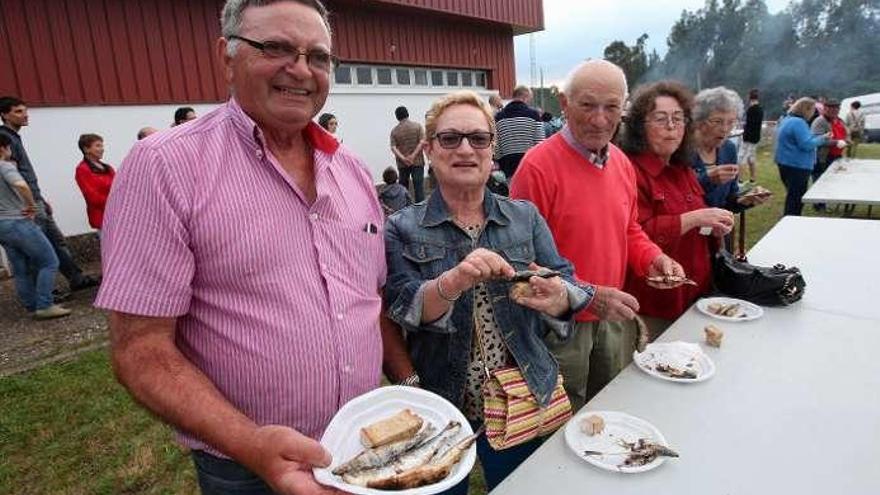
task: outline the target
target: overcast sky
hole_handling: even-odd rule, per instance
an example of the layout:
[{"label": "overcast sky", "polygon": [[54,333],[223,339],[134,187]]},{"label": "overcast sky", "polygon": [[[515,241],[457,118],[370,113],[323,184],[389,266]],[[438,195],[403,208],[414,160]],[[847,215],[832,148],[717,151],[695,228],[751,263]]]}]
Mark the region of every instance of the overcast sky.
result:
[{"label": "overcast sky", "polygon": [[[574,65],[587,58],[601,58],[605,47],[614,40],[621,40],[631,46],[642,33],[648,33],[648,52],[655,48],[662,57],[666,50],[666,38],[672,26],[684,10],[695,11],[705,5],[705,0],[625,0],[613,1],[543,0],[545,23],[544,31],[535,33],[537,68],[543,68],[545,87],[560,81]],[[530,84],[529,35],[515,37],[517,83]],[[765,0],[771,13],[776,13],[788,6],[789,0]]]}]

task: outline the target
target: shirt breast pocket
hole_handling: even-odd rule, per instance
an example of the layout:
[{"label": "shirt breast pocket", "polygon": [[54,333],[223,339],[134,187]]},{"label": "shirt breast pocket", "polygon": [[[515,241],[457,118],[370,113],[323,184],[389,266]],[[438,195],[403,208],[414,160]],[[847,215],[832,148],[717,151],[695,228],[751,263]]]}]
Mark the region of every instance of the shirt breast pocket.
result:
[{"label": "shirt breast pocket", "polygon": [[384,271],[384,238],[381,232],[368,232],[353,225],[329,221],[322,224],[320,232],[323,236],[323,242],[318,246],[319,256],[323,272],[340,283],[369,295],[376,294],[381,284]]},{"label": "shirt breast pocket", "polygon": [[402,254],[404,258],[414,264],[419,272],[422,279],[427,280],[434,279],[451,266],[447,267],[445,261],[447,254],[447,248],[439,245],[427,243],[410,243],[405,245]]}]

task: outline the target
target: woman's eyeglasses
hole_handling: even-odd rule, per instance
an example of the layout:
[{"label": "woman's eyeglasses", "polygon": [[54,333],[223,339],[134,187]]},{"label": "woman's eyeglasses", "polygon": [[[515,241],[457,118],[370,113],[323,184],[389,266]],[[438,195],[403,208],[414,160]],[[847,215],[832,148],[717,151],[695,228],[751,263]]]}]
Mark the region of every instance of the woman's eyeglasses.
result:
[{"label": "woman's eyeglasses", "polygon": [[485,131],[480,131],[468,133],[461,133],[453,131],[443,131],[434,134],[433,139],[436,139],[441,147],[445,149],[456,149],[461,145],[463,137],[467,139],[471,147],[475,149],[486,149],[491,145],[494,137],[493,133]]},{"label": "woman's eyeglasses", "polygon": [[669,126],[675,128],[681,127],[687,124],[690,120],[683,114],[674,114],[670,115],[662,112],[660,113],[652,114],[646,119],[649,124],[658,127],[664,127]]}]

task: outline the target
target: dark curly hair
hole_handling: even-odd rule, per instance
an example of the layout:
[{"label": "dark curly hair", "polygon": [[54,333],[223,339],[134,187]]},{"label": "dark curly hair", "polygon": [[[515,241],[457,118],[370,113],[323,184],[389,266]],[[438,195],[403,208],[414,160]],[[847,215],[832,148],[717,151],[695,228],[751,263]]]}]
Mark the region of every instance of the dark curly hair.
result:
[{"label": "dark curly hair", "polygon": [[691,113],[694,99],[693,93],[680,82],[669,80],[665,80],[639,87],[632,98],[621,146],[625,153],[632,155],[642,153],[649,150],[645,128],[647,117],[656,108],[655,103],[656,97],[667,96],[675,99],[684,111],[686,119],[685,132],[681,143],[670,159],[670,163],[689,164],[692,145],[693,126]]}]

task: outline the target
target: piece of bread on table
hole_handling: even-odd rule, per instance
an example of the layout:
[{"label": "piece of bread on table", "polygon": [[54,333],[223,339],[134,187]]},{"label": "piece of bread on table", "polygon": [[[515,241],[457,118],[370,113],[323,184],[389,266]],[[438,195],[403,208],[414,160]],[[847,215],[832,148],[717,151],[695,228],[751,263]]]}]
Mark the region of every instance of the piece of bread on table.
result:
[{"label": "piece of bread on table", "polygon": [[423,419],[409,409],[405,409],[392,416],[381,420],[371,424],[361,429],[361,440],[364,445],[369,448],[373,448],[409,438],[417,433],[421,428],[423,424]]},{"label": "piece of bread on table", "polygon": [[715,326],[710,324],[704,328],[706,343],[710,346],[720,348],[722,340],[724,335],[722,330]]}]

